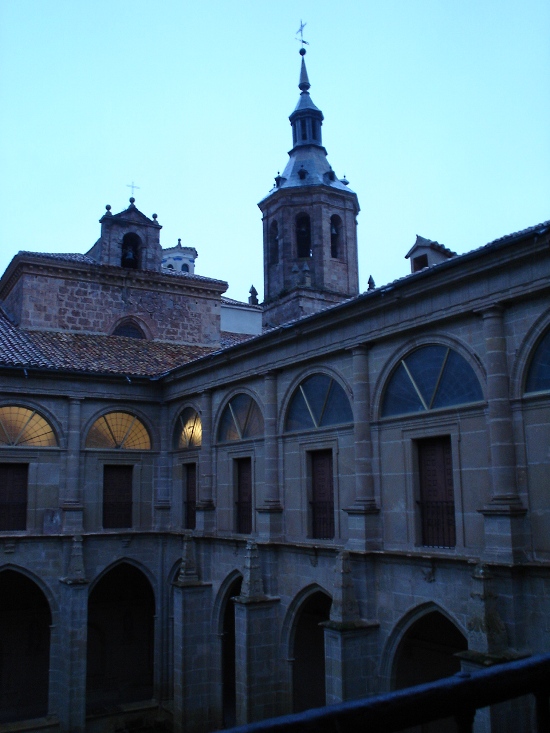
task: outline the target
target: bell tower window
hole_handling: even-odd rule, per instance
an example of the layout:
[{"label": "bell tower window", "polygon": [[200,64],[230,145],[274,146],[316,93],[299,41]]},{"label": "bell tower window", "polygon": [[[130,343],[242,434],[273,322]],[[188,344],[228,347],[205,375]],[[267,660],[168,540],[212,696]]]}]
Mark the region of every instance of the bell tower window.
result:
[{"label": "bell tower window", "polygon": [[300,258],[307,258],[312,256],[311,241],[311,224],[309,215],[305,214],[301,214],[296,217],[296,235],[297,257]]},{"label": "bell tower window", "polygon": [[333,215],[330,220],[331,248],[331,258],[337,258],[341,257],[341,252],[342,248],[341,243],[342,221],[339,216]]},{"label": "bell tower window", "polygon": [[307,140],[307,126],[305,118],[300,120],[301,128],[301,139],[303,140]]},{"label": "bell tower window", "polygon": [[270,226],[269,233],[269,260],[272,265],[278,264],[279,260],[279,246],[278,223],[275,221],[273,221]]},{"label": "bell tower window", "polygon": [[140,237],[134,233],[128,233],[123,236],[122,246],[121,267],[128,269],[139,269],[139,257],[141,241]]}]

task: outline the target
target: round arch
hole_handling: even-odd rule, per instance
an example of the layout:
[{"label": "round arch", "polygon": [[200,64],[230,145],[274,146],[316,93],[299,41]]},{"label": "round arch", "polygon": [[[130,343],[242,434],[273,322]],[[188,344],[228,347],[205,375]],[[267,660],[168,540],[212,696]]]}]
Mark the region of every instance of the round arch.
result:
[{"label": "round arch", "polygon": [[[149,440],[149,448],[137,449],[135,450],[154,450],[154,446],[160,444],[160,437],[157,429],[153,424],[149,417],[133,405],[122,404],[112,406],[98,410],[86,421],[82,431],[83,436],[81,449],[88,449],[87,444],[89,436],[91,430],[100,418],[117,413],[130,416],[140,422],[147,433]],[[114,446],[111,448],[100,448],[107,450],[117,450]]]},{"label": "round arch", "polygon": [[[481,399],[485,401],[486,372],[479,357],[465,344],[461,341],[448,335],[435,333],[417,338],[410,339],[400,345],[387,360],[379,374],[374,385],[370,419],[375,420],[381,419],[384,396],[386,389],[399,364],[404,358],[425,347],[434,346],[440,346],[448,349],[452,352],[456,352],[467,364],[472,370],[479,384],[482,395]],[[419,413],[404,413],[410,416]]]},{"label": "round arch", "polygon": [[65,437],[60,422],[54,414],[42,405],[23,398],[16,401],[4,399],[0,401],[0,408],[22,408],[36,414],[40,418],[45,421],[52,432],[56,442],[55,448],[62,448],[66,447]]},{"label": "round arch", "polygon": [[537,318],[527,332],[518,349],[517,354],[512,367],[510,381],[510,391],[512,399],[524,397],[527,378],[531,363],[532,358],[536,349],[542,340],[550,330],[550,310],[547,310]]},{"label": "round arch", "polygon": [[[434,620],[439,621],[439,631],[443,633],[452,629],[456,635],[451,641],[463,640],[463,648],[456,648],[456,652],[467,648],[467,633],[450,613],[437,603],[430,601],[409,610],[397,623],[390,635],[383,650],[380,674],[383,691],[388,691],[396,689],[397,666],[399,661],[399,656],[403,650],[412,629],[419,624],[429,624],[432,632],[434,628],[431,624]],[[460,665],[457,659],[451,674],[459,671]],[[428,681],[427,679],[419,679],[415,684]],[[433,678],[434,680],[446,675],[442,674]]]},{"label": "round arch", "polygon": [[323,365],[321,366],[316,365],[303,370],[297,375],[296,375],[283,394],[280,404],[280,411],[278,419],[278,432],[281,434],[286,432],[285,427],[289,407],[299,386],[311,377],[318,375],[327,376],[342,388],[347,398],[350,405],[350,410],[353,402],[353,391],[351,387],[339,372],[331,367]]},{"label": "round arch", "polygon": [[[213,435],[215,444],[222,443],[233,442],[229,440],[220,441],[220,432],[223,428],[222,422],[227,419],[230,404],[237,398],[239,398],[243,395],[249,398],[256,406],[261,423],[261,434],[252,435],[248,437],[234,438],[234,440],[247,439],[263,439],[264,435],[264,418],[265,408],[262,401],[256,392],[246,387],[232,391],[226,395],[216,411],[213,421]],[[235,436],[238,432],[235,428]]]},{"label": "round arch", "polygon": [[[201,411],[197,405],[192,402],[185,402],[177,408],[172,417],[170,431],[171,441],[171,445],[174,450],[181,450],[187,448],[200,448],[202,440],[202,422]],[[191,424],[188,425],[188,420],[193,414],[198,420],[198,424],[195,426]],[[187,440],[182,441],[188,445],[180,445],[179,435],[186,433]],[[199,434],[196,433],[195,427],[199,427]]]}]

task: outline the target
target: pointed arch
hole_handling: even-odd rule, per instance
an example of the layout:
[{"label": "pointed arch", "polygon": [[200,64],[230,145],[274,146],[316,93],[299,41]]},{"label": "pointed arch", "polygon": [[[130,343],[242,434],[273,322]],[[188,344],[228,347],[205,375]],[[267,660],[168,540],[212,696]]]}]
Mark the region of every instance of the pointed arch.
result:
[{"label": "pointed arch", "polygon": [[52,629],[52,611],[47,596],[29,574],[11,566],[0,570],[0,617],[2,621],[2,636],[0,640],[0,724],[41,717],[48,714],[50,656]]},{"label": "pointed arch", "polygon": [[146,574],[133,563],[122,559],[103,572],[90,589],[88,605],[87,682],[87,705],[88,713],[119,705],[153,698],[155,596],[152,584]]},{"label": "pointed arch", "polygon": [[[400,658],[415,646],[415,630],[418,636],[416,647],[420,654],[418,664],[423,664],[427,658],[421,654],[425,646],[425,638],[431,639],[428,643],[433,649],[439,645],[440,649],[436,651],[437,661],[446,663],[440,666],[434,665],[431,680],[420,676],[420,672],[417,672],[417,684],[441,678],[448,674],[440,673],[442,669],[449,669],[449,675],[459,671],[460,663],[452,655],[456,652],[467,649],[468,644],[466,632],[452,615],[437,603],[430,601],[410,609],[398,622],[387,640],[382,657],[381,674],[383,688],[387,691],[403,687],[408,675],[408,667],[399,666]],[[440,643],[447,638],[447,644]],[[443,649],[446,645],[451,651]]]},{"label": "pointed arch", "polygon": [[235,612],[234,605],[231,599],[240,594],[243,578],[239,571],[235,570],[225,578],[221,585],[214,604],[213,613],[213,618],[220,644],[218,649],[219,655],[220,683],[219,688],[221,693],[220,708],[221,706],[224,727],[233,727],[236,723],[236,655]]}]

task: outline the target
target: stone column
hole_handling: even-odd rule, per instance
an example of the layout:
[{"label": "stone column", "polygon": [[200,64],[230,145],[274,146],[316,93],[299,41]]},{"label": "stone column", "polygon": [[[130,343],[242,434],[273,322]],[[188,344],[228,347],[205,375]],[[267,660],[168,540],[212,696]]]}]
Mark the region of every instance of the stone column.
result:
[{"label": "stone column", "polygon": [[258,516],[258,533],[261,538],[275,540],[282,538],[282,508],[280,497],[278,475],[277,408],[277,375],[273,372],[269,372],[264,376],[265,394],[264,437],[264,469],[265,493],[264,504],[256,508]]},{"label": "stone column", "polygon": [[204,533],[212,533],[215,529],[215,507],[213,499],[213,446],[212,423],[212,395],[210,391],[202,392],[201,404],[202,441],[200,455],[200,476],[196,509],[196,531]]},{"label": "stone column", "polygon": [[277,674],[278,640],[277,605],[279,598],[268,597],[264,593],[257,545],[249,540],[246,547],[245,568],[241,593],[235,600],[236,706],[236,720],[239,725],[275,716],[277,712]]},{"label": "stone column", "polygon": [[333,600],[329,621],[324,623],[325,630],[325,674],[326,704],[330,705],[352,699],[357,699],[374,693],[373,681],[377,678],[375,674],[378,654],[377,631],[379,627],[379,622],[361,620],[357,599],[354,592],[349,555],[348,551],[343,551],[337,556],[334,575]]},{"label": "stone column", "polygon": [[160,408],[161,412],[160,423],[161,428],[160,435],[161,444],[155,473],[156,479],[154,489],[154,525],[155,529],[160,531],[168,529],[170,525],[171,493],[171,475],[170,456],[169,452],[171,445],[172,435],[167,433],[169,422],[168,405],[162,404]]},{"label": "stone column", "polygon": [[63,531],[71,534],[83,532],[83,506],[79,483],[80,448],[81,432],[81,399],[71,398],[69,402],[69,418],[67,442],[65,496],[61,503],[62,521]]},{"label": "stone column", "polygon": [[517,491],[516,474],[515,445],[513,431],[512,412],[509,397],[509,381],[503,311],[502,307],[494,306],[482,313],[486,353],[487,385],[487,399],[488,405],[487,424],[490,448],[491,466],[491,502],[481,510],[485,518],[485,549],[486,559],[500,560],[510,562],[519,555],[524,556],[524,535],[523,520],[526,510],[522,504]]},{"label": "stone column", "polygon": [[86,668],[88,593],[88,582],[85,576],[83,557],[83,541],[81,536],[72,537],[69,553],[67,575],[60,579],[60,600],[62,633],[60,634],[61,652],[56,661],[52,660],[56,667],[51,669],[58,687],[60,700],[56,708],[59,712],[60,722],[60,730],[64,733],[84,733],[86,726]]},{"label": "stone column", "polygon": [[370,412],[368,358],[368,347],[363,345],[352,349],[353,369],[353,386],[354,392],[353,407],[355,442],[355,467],[356,483],[354,504],[347,508],[349,533],[348,548],[358,550],[379,549],[381,542],[381,536],[379,516],[379,509],[375,500],[372,464],[372,445],[370,425]]},{"label": "stone column", "polygon": [[200,733],[212,730],[216,726],[210,715],[212,696],[212,673],[210,667],[210,647],[212,642],[210,631],[210,615],[212,599],[211,584],[200,581],[195,558],[194,541],[186,535],[183,541],[182,560],[178,577],[174,585],[174,627],[173,642],[174,654],[173,659],[174,691],[173,724],[175,733],[183,733],[190,730]]}]

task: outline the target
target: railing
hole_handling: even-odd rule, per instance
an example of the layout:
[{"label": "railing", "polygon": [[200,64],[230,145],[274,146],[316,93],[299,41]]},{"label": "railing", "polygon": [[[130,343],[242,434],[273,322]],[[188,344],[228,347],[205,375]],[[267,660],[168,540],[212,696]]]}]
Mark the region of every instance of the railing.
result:
[{"label": "railing", "polygon": [[366,699],[352,701],[253,723],[231,729],[231,733],[336,733],[361,731],[361,733],[394,733],[410,727],[451,717],[456,720],[458,733],[472,733],[476,710],[529,694],[534,695],[536,706],[536,726],[532,733],[550,733],[550,653],[515,662],[500,665],[473,673],[462,673],[434,682]]},{"label": "railing", "polygon": [[444,501],[430,501],[418,501],[421,510],[422,524],[422,533],[423,545],[429,547],[441,547],[445,548],[454,547],[456,543],[455,522],[455,509],[454,502]]}]

